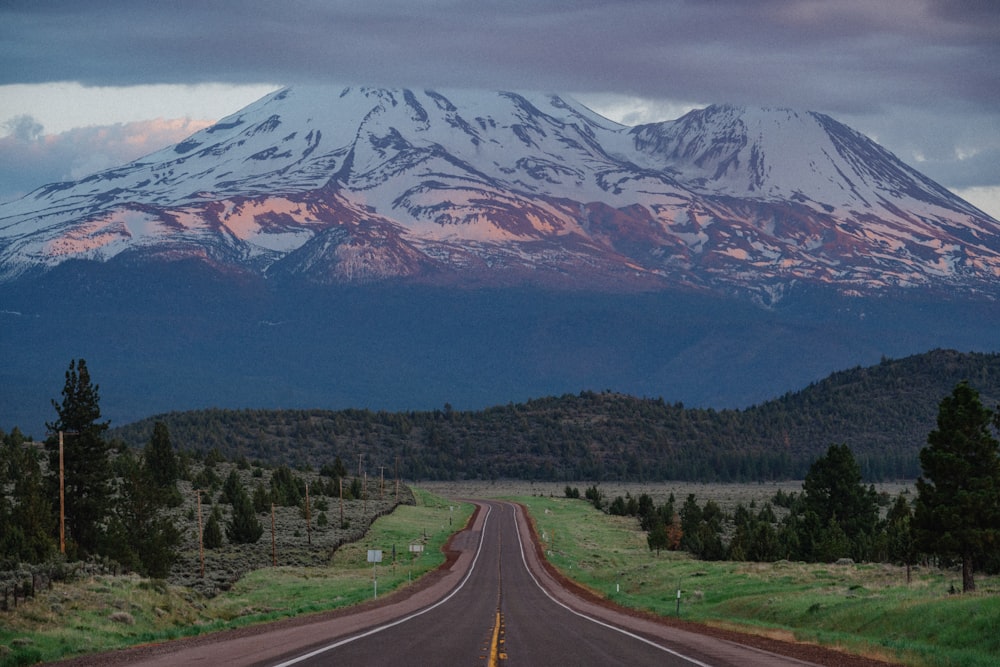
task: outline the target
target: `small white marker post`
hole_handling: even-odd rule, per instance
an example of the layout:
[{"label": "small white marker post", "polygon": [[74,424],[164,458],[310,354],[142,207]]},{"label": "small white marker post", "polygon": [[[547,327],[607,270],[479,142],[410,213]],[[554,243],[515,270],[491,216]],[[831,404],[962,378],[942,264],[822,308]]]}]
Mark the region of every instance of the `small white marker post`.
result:
[{"label": "small white marker post", "polygon": [[377,599],[377,563],[382,561],[382,550],[368,550],[367,561],[373,564],[373,578],[374,594],[373,599]]},{"label": "small white marker post", "polygon": [[414,543],[409,545],[409,550],[412,555],[411,557],[410,570],[408,573],[408,581],[410,581],[412,573],[412,564],[415,559],[420,555],[424,548],[422,544]]}]

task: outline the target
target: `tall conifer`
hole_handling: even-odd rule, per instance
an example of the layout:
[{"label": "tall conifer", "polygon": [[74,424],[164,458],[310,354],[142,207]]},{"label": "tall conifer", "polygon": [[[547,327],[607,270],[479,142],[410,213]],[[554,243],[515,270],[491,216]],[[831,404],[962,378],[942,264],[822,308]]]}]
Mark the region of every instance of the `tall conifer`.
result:
[{"label": "tall conifer", "polygon": [[1000,548],[1000,446],[989,428],[996,415],[982,405],[978,392],[966,382],[962,382],[940,403],[936,429],[928,435],[928,445],[921,450],[919,457],[923,473],[916,483],[918,494],[913,520],[913,525],[919,546],[928,553],[961,559],[964,591],[975,591],[974,568],[976,560]]},{"label": "tall conifer", "polygon": [[45,443],[50,455],[50,475],[54,486],[58,484],[59,466],[59,450],[58,431],[64,434],[64,463],[65,517],[71,554],[82,558],[98,550],[104,528],[110,512],[109,502],[112,491],[112,469],[109,463],[110,445],[103,437],[109,422],[102,422],[99,401],[99,387],[92,383],[85,360],[72,360],[66,373],[61,403],[51,402],[59,417],[55,421],[46,425],[51,435]]}]

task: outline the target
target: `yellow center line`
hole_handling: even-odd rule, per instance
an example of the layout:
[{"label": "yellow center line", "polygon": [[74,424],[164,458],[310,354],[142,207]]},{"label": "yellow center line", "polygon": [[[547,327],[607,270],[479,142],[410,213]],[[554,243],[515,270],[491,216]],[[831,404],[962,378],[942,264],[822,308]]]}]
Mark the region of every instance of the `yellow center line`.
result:
[{"label": "yellow center line", "polygon": [[[498,667],[500,661],[506,661],[507,657],[506,653],[501,650],[500,646],[505,640],[505,632],[502,612],[503,590],[502,563],[502,556],[497,562],[498,585],[497,594],[497,608],[491,642],[488,663],[489,667]],[[498,527],[498,551],[502,552],[503,546],[502,533]]]},{"label": "yellow center line", "polygon": [[501,620],[501,615],[498,609],[496,616],[494,628],[491,642],[491,646],[488,665],[491,667],[497,667],[499,658],[498,640],[500,632]]}]

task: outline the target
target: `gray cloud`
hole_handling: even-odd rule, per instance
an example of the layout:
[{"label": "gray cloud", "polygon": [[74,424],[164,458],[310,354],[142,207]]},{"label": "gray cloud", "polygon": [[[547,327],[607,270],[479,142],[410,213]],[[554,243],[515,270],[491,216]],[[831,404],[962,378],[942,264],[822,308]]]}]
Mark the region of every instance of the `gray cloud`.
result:
[{"label": "gray cloud", "polygon": [[207,125],[208,121],[178,120],[161,120],[79,128],[55,135],[40,135],[41,126],[26,117],[18,117],[13,124],[19,128],[27,126],[30,131],[27,136],[15,132],[0,139],[0,201],[8,201],[22,196],[44,184],[66,180],[75,180],[95,172],[122,164],[179,141]]},{"label": "gray cloud", "polygon": [[1000,100],[996,60],[1000,53],[1000,10],[985,2],[844,1],[825,3],[810,0],[570,2],[539,0],[535,2],[330,2],[326,0],[157,3],[106,1],[98,3],[8,3],[0,12],[0,83],[73,79],[92,84],[216,81],[293,81],[355,78],[360,82],[613,91],[653,96],[778,103],[833,109],[873,109],[884,99],[921,103],[942,95],[953,95],[974,104],[991,105]]},{"label": "gray cloud", "polygon": [[43,124],[38,123],[32,116],[24,114],[14,117],[4,123],[4,127],[6,127],[12,137],[21,142],[29,142],[37,140],[42,134],[44,130]]},{"label": "gray cloud", "polygon": [[[74,80],[94,85],[153,83],[338,81],[362,84],[532,89],[619,94],[669,103],[691,100],[786,106],[823,111],[874,134],[907,162],[922,154],[947,182],[952,164],[955,183],[971,181],[970,162],[957,158],[970,130],[1000,133],[1000,4],[992,0],[839,0],[833,3],[808,0],[392,0],[375,3],[340,0],[233,0],[161,3],[109,0],[94,3],[12,0],[0,7],[0,84]],[[998,148],[987,137],[983,153]]]}]

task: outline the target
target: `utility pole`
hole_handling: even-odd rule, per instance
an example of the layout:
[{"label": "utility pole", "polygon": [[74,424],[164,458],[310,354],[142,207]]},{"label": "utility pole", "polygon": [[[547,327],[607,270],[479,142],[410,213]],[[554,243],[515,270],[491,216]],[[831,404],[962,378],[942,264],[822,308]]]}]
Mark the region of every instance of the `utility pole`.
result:
[{"label": "utility pole", "polygon": [[344,522],[344,516],[343,493],[343,479],[342,476],[339,480],[340,520],[340,527],[343,528]]},{"label": "utility pole", "polygon": [[203,544],[203,533],[201,495],[202,491],[199,489],[194,489],[197,496],[198,527],[199,545],[200,571],[200,577],[204,580],[205,572],[205,566]]},{"label": "utility pole", "polygon": [[358,478],[362,476],[362,461],[363,453],[359,453]]},{"label": "utility pole", "polygon": [[310,508],[309,489],[309,485],[306,481],[305,488],[306,493],[305,498],[305,510],[307,526],[307,541],[309,546],[311,546],[311,531]]},{"label": "utility pole", "polygon": [[273,502],[271,504],[271,522],[272,544],[272,564],[275,568],[277,565],[276,548],[275,525],[275,506]]},{"label": "utility pole", "polygon": [[363,516],[366,516],[367,512],[367,474],[365,470],[363,481],[363,496],[364,500],[363,509]]},{"label": "utility pole", "polygon": [[65,503],[64,480],[64,433],[60,430],[58,434],[59,454],[59,491],[60,513],[60,550],[61,554],[65,554]]},{"label": "utility pole", "polygon": [[64,452],[64,435],[78,435],[80,431],[67,430],[69,431],[58,430],[58,436],[59,480],[60,530],[60,553],[65,555],[65,475]]},{"label": "utility pole", "polygon": [[384,499],[384,473],[385,465],[379,467],[380,471],[380,501]]}]

